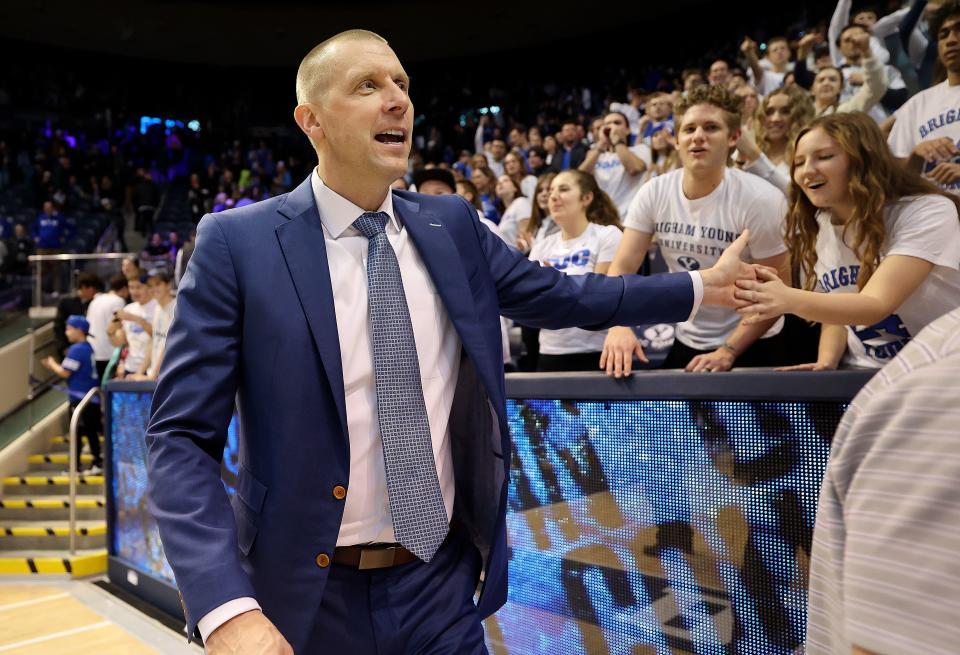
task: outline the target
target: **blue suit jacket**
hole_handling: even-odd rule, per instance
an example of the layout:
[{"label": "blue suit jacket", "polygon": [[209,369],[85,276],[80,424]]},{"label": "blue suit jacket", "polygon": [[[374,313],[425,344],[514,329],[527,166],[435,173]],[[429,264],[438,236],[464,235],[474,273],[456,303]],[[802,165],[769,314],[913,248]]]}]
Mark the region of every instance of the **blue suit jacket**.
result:
[{"label": "blue suit jacket", "polygon": [[[206,613],[234,597],[253,596],[297,651],[305,644],[330,569],[317,566],[317,555],[334,551],[344,504],[331,492],[337,484],[349,488],[349,446],[339,340],[321,222],[309,178],[290,194],[203,218],[199,226],[195,252],[181,284],[147,434],[150,509],[158,522],[164,547],[183,597],[189,633]],[[479,223],[475,209],[457,196],[428,196],[394,191],[394,211],[412,239],[462,341],[462,361],[450,419],[456,488],[454,520],[469,532],[484,557],[485,582],[478,604],[483,617],[501,607],[507,597],[506,496],[511,447],[506,420],[499,314],[543,328],[685,321],[692,309],[693,285],[687,273],[644,277],[568,276],[530,262]],[[238,493],[229,501],[219,477],[228,423],[236,404],[240,420]]]}]

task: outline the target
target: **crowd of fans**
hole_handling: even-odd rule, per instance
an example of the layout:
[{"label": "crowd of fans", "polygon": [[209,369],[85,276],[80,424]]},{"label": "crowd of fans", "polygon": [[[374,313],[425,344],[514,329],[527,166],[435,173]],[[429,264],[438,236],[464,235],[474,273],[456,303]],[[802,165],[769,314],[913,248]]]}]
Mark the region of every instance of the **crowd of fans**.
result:
[{"label": "crowd of fans", "polygon": [[[769,276],[741,293],[760,304],[748,315],[707,307],[675,329],[675,340],[663,366],[718,372],[736,366],[797,366],[824,370],[844,365],[879,366],[890,359],[925,323],[960,303],[960,231],[952,196],[960,186],[960,90],[960,3],[917,0],[888,12],[840,0],[831,19],[759,44],[749,38],[730,44],[737,57],[718,58],[701,67],[646,75],[648,89],[632,83],[618,99],[609,87],[543,88],[541,96],[461,114],[450,126],[428,116],[416,131],[408,175],[394,186],[430,193],[458,193],[472,202],[485,224],[530,258],[573,274],[591,272],[615,275],[649,269],[650,260],[673,272],[709,267],[740,232],[751,229],[750,260],[770,268]],[[114,212],[117,248],[126,250],[124,227],[130,224],[147,239],[138,257],[145,270],[172,270],[180,251],[190,252],[192,229],[204,214],[239,207],[290,191],[312,169],[308,144],[290,134],[227,140],[213,131],[155,125],[147,129],[107,117],[83,130],[43,130],[39,138],[0,142],[0,190],[20,187],[36,210],[33,221],[2,221],[4,269],[23,272],[28,254],[63,252],[76,226],[63,219],[85,206]],[[600,333],[577,330],[552,333],[524,329],[523,370],[598,369],[620,376],[648,358],[634,329],[627,326]],[[169,193],[183,196],[183,215],[165,216],[162,208]],[[122,374],[149,374],[136,354]],[[131,313],[122,323],[141,326]],[[807,297],[800,289],[828,292]]]},{"label": "crowd of fans", "polygon": [[[827,29],[811,28],[792,41],[779,36],[766,41],[764,55],[749,37],[740,44],[741,61],[715,60],[706,70],[686,69],[674,88],[630,89],[624,102],[610,102],[593,118],[530,126],[498,116],[483,115],[475,130],[474,149],[423,164],[450,176],[442,192],[464,195],[503,239],[538,262],[571,273],[636,273],[654,247],[670,272],[711,267],[724,248],[747,228],[751,234],[748,259],[765,267],[759,280],[738,292],[743,301],[757,304],[739,311],[703,307],[693,320],[676,325],[675,340],[661,367],[720,372],[736,366],[771,366],[819,371],[844,366],[881,367],[927,323],[960,305],[960,227],[956,192],[960,186],[960,114],[960,2],[914,3],[883,16],[873,7],[852,12],[849,0],[841,0]],[[524,370],[604,370],[619,377],[647,358],[633,327],[627,326],[602,333],[575,330],[524,332],[529,356],[520,361]],[[905,78],[927,87],[910,97]]]}]

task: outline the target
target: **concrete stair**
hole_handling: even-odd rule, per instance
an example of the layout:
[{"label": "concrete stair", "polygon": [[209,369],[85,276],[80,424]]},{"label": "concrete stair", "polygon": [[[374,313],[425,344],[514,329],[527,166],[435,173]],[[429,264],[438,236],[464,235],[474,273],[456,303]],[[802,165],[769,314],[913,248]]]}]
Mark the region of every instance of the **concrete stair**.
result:
[{"label": "concrete stair", "polygon": [[[19,475],[3,478],[0,496],[0,574],[65,574],[80,576],[101,573],[106,570],[106,515],[104,491],[105,479],[103,475],[78,474],[76,504],[76,554],[69,555],[69,476],[65,473],[69,468],[68,441],[62,437],[52,437],[46,451],[28,456],[28,470]],[[81,457],[81,466],[86,469],[93,463],[85,445]]]}]

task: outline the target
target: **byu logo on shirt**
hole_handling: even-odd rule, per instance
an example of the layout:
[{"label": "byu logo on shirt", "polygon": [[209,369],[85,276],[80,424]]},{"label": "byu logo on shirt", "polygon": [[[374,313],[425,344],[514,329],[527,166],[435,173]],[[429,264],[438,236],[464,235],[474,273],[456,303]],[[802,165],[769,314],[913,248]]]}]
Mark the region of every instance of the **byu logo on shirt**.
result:
[{"label": "byu logo on shirt", "polygon": [[900,317],[895,314],[874,325],[855,330],[855,334],[862,342],[868,355],[880,360],[892,359],[909,341],[911,336]]},{"label": "byu logo on shirt", "polygon": [[588,266],[590,259],[590,249],[586,248],[576,252],[559,257],[549,257],[547,260],[551,266],[559,270],[563,270],[572,265],[577,267]]},{"label": "byu logo on shirt", "polygon": [[700,265],[699,261],[692,257],[686,256],[679,256],[677,262],[682,266],[689,271],[694,271],[699,269]]}]

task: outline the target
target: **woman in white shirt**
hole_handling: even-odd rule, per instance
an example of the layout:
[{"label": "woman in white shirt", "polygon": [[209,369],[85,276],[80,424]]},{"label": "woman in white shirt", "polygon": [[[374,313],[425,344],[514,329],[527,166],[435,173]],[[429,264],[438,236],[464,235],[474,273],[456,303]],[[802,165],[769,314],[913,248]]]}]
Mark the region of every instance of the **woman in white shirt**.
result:
[{"label": "woman in white shirt", "polygon": [[503,211],[499,226],[499,230],[502,237],[508,243],[514,243],[517,237],[520,221],[529,220],[532,209],[531,200],[523,196],[520,188],[516,181],[505,173],[497,178],[496,189],[496,195],[503,207]]},{"label": "woman in white shirt", "polygon": [[840,365],[879,368],[894,357],[921,328],[960,305],[960,200],[905,168],[893,157],[874,119],[860,112],[828,115],[817,119],[798,136],[795,147],[786,235],[792,260],[800,264],[807,290],[789,288],[767,269],[757,269],[759,281],[742,282],[736,296],[749,304],[739,310],[750,322],[788,313],[823,324],[817,361],[789,368],[796,370],[830,370]]},{"label": "woman in white shirt", "polygon": [[[609,196],[600,190],[593,175],[577,170],[568,170],[557,175],[550,184],[549,207],[550,215],[561,231],[537,240],[530,251],[530,259],[572,275],[606,272],[618,247],[622,234],[619,223],[619,211]],[[598,370],[598,362],[606,332],[569,328],[562,330],[540,330],[540,351],[537,371],[559,371]]]},{"label": "woman in white shirt", "polygon": [[797,134],[814,116],[813,102],[805,90],[796,86],[778,89],[764,98],[753,122],[752,131],[744,128],[737,146],[736,162],[741,169],[765,179],[785,193],[790,183],[788,155],[788,145],[793,142]]}]

